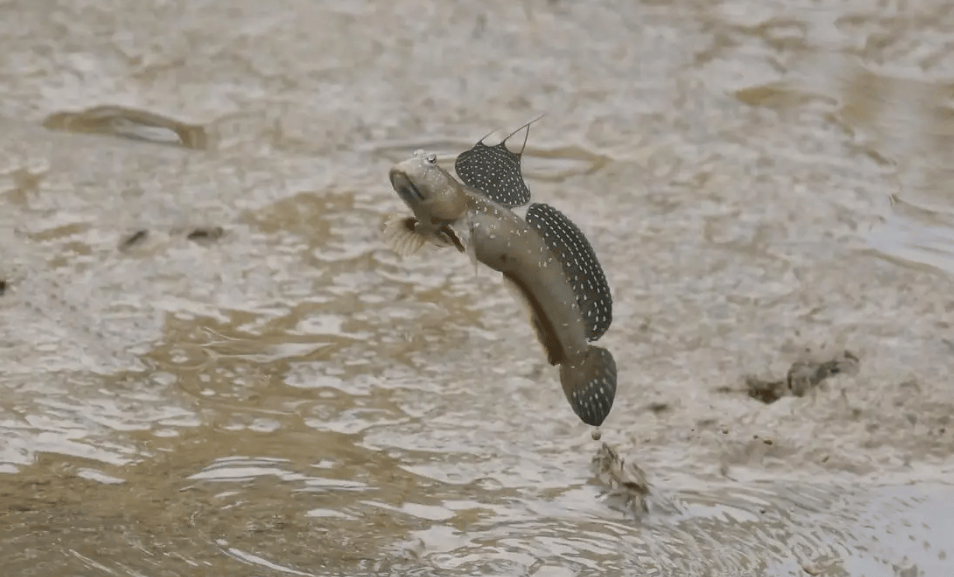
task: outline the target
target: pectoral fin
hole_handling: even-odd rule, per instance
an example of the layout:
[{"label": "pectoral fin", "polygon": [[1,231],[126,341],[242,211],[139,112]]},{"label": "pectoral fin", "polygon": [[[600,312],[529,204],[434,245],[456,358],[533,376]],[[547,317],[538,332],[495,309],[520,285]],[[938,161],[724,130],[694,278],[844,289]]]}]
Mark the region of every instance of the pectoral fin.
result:
[{"label": "pectoral fin", "polygon": [[422,235],[416,231],[418,221],[413,217],[403,217],[394,215],[385,222],[383,234],[387,243],[392,250],[400,256],[405,257],[415,253],[424,245],[427,239]]}]

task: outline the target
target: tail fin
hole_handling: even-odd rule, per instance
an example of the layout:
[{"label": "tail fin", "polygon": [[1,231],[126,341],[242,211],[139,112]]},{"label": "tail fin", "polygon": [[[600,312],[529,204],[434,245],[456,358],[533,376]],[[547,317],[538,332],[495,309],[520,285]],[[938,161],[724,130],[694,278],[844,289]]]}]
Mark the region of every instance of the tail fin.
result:
[{"label": "tail fin", "polygon": [[563,364],[560,369],[561,381],[565,395],[573,410],[584,423],[593,426],[600,426],[608,415],[612,407],[617,387],[617,372],[614,358],[608,350],[590,345],[583,361],[575,365]]}]

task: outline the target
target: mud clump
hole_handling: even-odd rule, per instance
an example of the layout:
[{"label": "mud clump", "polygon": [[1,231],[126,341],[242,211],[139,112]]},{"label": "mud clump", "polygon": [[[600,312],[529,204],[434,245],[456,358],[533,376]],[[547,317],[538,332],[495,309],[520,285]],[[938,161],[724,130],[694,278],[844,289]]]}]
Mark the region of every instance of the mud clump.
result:
[{"label": "mud clump", "polygon": [[625,512],[631,513],[638,517],[648,514],[649,510],[647,499],[650,493],[650,486],[643,471],[634,463],[625,461],[614,448],[603,442],[591,461],[591,469],[597,482],[605,488],[603,496]]},{"label": "mud clump", "polygon": [[148,236],[148,230],[142,229],[134,232],[128,235],[121,240],[119,246],[120,250],[127,250],[145,241]]},{"label": "mud clump", "polygon": [[[202,226],[188,229],[175,228],[168,232],[172,236],[183,236],[189,241],[201,244],[210,244],[222,238],[225,234],[225,229],[219,226]],[[128,234],[121,239],[118,245],[121,251],[128,251],[138,247],[144,244],[150,236],[150,231],[146,229],[138,229]]]},{"label": "mud clump", "polygon": [[221,227],[215,226],[213,227],[200,227],[192,230],[185,236],[188,240],[196,242],[211,242],[217,240],[223,236],[225,230]]},{"label": "mud clump", "polygon": [[767,380],[750,375],[746,377],[745,382],[748,396],[767,404],[771,404],[785,396],[801,397],[819,385],[826,379],[834,375],[845,373],[852,374],[856,373],[860,361],[858,357],[849,351],[844,351],[834,358],[824,361],[808,358],[802,358],[795,361],[791,366],[784,379],[776,380]]},{"label": "mud clump", "polygon": [[787,380],[764,380],[752,375],[746,376],[745,383],[748,395],[753,398],[766,404],[771,404],[785,396],[787,388]]}]

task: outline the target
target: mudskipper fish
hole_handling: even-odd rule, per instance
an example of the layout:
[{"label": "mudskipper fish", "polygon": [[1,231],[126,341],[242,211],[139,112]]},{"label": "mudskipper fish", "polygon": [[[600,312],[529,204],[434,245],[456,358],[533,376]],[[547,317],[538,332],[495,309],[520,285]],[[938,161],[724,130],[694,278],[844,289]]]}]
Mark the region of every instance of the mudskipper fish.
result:
[{"label": "mudskipper fish", "polygon": [[[403,256],[414,253],[427,242],[440,246],[453,246],[474,260],[499,272],[528,310],[533,328],[547,353],[550,365],[559,365],[562,388],[574,412],[585,423],[599,427],[611,411],[616,391],[617,372],[614,358],[608,350],[588,344],[601,338],[612,322],[612,299],[605,275],[590,244],[580,229],[558,210],[544,203],[531,203],[524,220],[510,209],[529,203],[530,194],[521,172],[521,159],[529,133],[528,123],[494,146],[484,144],[485,138],[456,158],[455,167],[460,182],[438,164],[436,154],[417,150],[412,157],[394,166],[388,174],[393,188],[413,213],[412,217],[392,217],[385,225],[385,235],[392,249]],[[506,142],[524,128],[528,132],[519,153],[511,152]]]}]

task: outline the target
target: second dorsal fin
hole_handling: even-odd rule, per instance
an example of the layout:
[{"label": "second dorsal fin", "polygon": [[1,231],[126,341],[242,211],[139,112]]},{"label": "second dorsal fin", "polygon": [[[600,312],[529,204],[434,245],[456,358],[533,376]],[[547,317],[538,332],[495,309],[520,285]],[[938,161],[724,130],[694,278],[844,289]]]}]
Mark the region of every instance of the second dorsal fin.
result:
[{"label": "second dorsal fin", "polygon": [[526,218],[528,224],[542,234],[547,246],[559,259],[565,275],[573,290],[585,324],[588,340],[593,341],[598,340],[610,326],[612,321],[612,296],[604,272],[589,242],[581,230],[556,208],[542,203],[530,204]]}]

